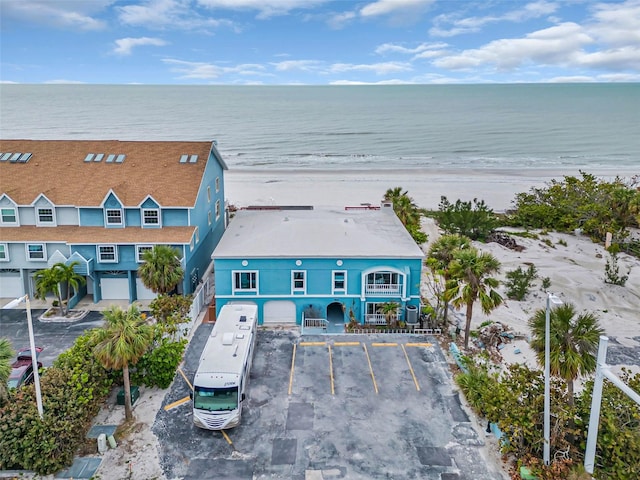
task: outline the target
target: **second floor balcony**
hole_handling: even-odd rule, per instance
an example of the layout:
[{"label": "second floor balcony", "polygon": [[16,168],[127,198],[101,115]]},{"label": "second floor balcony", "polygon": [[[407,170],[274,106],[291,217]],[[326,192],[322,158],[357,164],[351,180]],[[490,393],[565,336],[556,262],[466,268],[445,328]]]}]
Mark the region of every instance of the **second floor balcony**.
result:
[{"label": "second floor balcony", "polygon": [[399,296],[402,292],[402,284],[394,283],[384,283],[380,284],[376,283],[367,283],[365,286],[365,295],[384,296]]}]

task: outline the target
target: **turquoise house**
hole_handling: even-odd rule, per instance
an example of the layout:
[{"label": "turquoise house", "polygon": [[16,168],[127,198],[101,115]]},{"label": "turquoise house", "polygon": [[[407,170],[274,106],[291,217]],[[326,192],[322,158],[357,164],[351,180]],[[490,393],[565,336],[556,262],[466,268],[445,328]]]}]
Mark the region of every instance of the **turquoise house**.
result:
[{"label": "turquoise house", "polygon": [[[313,325],[316,318],[338,325],[354,320],[362,324],[383,324],[390,320],[405,321],[419,312],[421,272],[424,254],[398,219],[389,203],[378,209],[291,209],[241,210],[235,215],[213,253],[217,309],[229,302],[254,302],[259,307],[259,324],[298,324]],[[396,310],[389,313],[388,304],[395,304]]]},{"label": "turquoise house", "polygon": [[178,249],[185,275],[179,291],[186,294],[194,291],[210,264],[211,252],[224,233],[226,223],[224,203],[224,171],[228,168],[217,150],[214,142],[41,140],[0,140],[0,298],[11,298],[34,293],[34,276],[37,271],[57,263],[79,261],[75,270],[86,278],[87,283],[72,300],[71,307],[87,294],[95,302],[112,299],[133,301],[155,297],[136,276],[143,252],[158,244],[169,245]]}]

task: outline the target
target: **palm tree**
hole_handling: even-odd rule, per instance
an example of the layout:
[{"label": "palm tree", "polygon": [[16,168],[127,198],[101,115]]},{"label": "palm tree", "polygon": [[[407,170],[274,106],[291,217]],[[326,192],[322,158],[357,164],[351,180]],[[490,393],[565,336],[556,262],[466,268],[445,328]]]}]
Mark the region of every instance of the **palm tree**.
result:
[{"label": "palm tree", "polygon": [[394,302],[386,302],[378,307],[378,312],[384,315],[387,326],[393,326],[399,308],[399,304]]},{"label": "palm tree", "polygon": [[[69,264],[58,262],[48,269],[40,270],[35,276],[36,298],[45,299],[48,292],[55,293],[60,311],[61,316],[67,315],[68,303],[71,296],[71,288],[76,292],[80,285],[86,283],[85,278],[74,270],[75,266],[79,265],[79,261],[74,261]],[[66,285],[66,302],[62,302],[62,292],[61,285]]]},{"label": "palm tree", "polygon": [[[578,315],[573,304],[563,304],[550,309],[550,373],[565,380],[570,403],[573,404],[574,398],[574,382],[578,377],[595,371],[596,365],[596,355],[600,336],[604,334],[604,330],[600,326],[596,315],[592,313],[585,313]],[[546,309],[542,308],[536,311],[529,321],[529,325],[532,331],[531,347],[537,352],[537,359],[540,365],[544,365],[545,357],[545,337]]]},{"label": "palm tree", "polygon": [[445,299],[450,301],[457,309],[466,304],[465,348],[468,348],[474,301],[480,300],[481,308],[486,315],[502,303],[503,299],[495,289],[499,284],[498,280],[489,276],[500,271],[500,263],[492,254],[485,252],[480,253],[474,248],[456,250],[449,265],[450,278],[445,293]]},{"label": "palm tree", "polygon": [[106,369],[122,369],[124,384],[125,417],[128,422],[133,418],[132,411],[129,372],[129,365],[135,365],[148,349],[153,337],[153,329],[146,322],[135,305],[131,305],[128,310],[123,310],[117,306],[113,306],[103,312],[106,324],[103,328],[96,329],[93,334],[96,345],[93,350],[96,358]]},{"label": "palm tree", "polygon": [[[450,279],[449,265],[453,259],[454,252],[461,249],[467,249],[471,247],[471,243],[470,238],[456,234],[450,234],[448,235],[442,235],[438,240],[433,243],[428,252],[426,264],[433,272],[441,275],[446,284]],[[443,321],[446,326],[449,302],[444,298],[444,308]]]},{"label": "palm tree", "polygon": [[142,256],[143,262],[138,269],[138,274],[145,286],[158,294],[170,294],[182,280],[184,275],[184,271],[181,265],[180,257],[180,251],[172,247],[164,245],[156,245],[150,250],[145,251]]},{"label": "palm tree", "polygon": [[400,220],[402,224],[406,227],[413,225],[419,224],[420,220],[420,211],[414,202],[412,198],[408,195],[408,191],[403,191],[401,187],[397,187],[393,189],[388,189],[383,200],[392,202],[394,211]]},{"label": "palm tree", "polygon": [[7,397],[7,381],[11,371],[11,361],[15,354],[9,341],[7,338],[0,338],[0,405],[2,405]]}]

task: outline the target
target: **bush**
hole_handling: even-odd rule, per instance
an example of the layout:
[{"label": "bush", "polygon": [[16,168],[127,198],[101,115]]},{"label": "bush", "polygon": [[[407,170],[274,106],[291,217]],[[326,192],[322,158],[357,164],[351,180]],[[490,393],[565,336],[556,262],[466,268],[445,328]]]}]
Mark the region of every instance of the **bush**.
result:
[{"label": "bush", "polygon": [[435,213],[435,217],[440,227],[448,234],[459,234],[470,238],[473,240],[485,240],[488,235],[493,231],[498,224],[498,220],[493,211],[485,204],[484,200],[473,199],[473,201],[462,202],[459,198],[455,204],[451,204],[448,200],[446,196],[442,196],[439,205],[439,211]]},{"label": "bush", "polygon": [[170,386],[181,360],[188,341],[184,339],[177,341],[173,341],[168,338],[162,338],[139,360],[131,374],[131,380],[132,384],[142,384],[148,387],[157,386],[164,389]]},{"label": "bush", "polygon": [[526,271],[519,267],[515,270],[506,273],[507,280],[505,282],[507,289],[507,294],[508,298],[520,301],[524,300],[530,289],[532,281],[537,277],[537,271],[534,265],[529,265]]}]

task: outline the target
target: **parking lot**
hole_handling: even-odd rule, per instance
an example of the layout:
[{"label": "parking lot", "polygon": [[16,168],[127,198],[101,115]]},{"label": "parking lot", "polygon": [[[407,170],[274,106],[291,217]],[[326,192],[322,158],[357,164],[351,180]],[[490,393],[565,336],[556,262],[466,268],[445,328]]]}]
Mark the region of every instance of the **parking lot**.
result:
[{"label": "parking lot", "polygon": [[[239,426],[224,433],[199,429],[193,426],[190,402],[165,411],[161,409],[152,428],[159,440],[161,462],[167,478],[204,479],[251,479],[255,478],[308,479],[337,478],[360,479],[390,478],[394,479],[493,480],[504,478],[499,469],[483,456],[484,432],[476,428],[461,405],[443,354],[434,338],[385,335],[300,337],[296,331],[260,330],[243,416]],[[184,371],[187,379],[192,379],[203,347],[212,325],[199,325],[186,353]],[[178,375],[164,401],[165,406],[189,395],[189,385]]]}]

